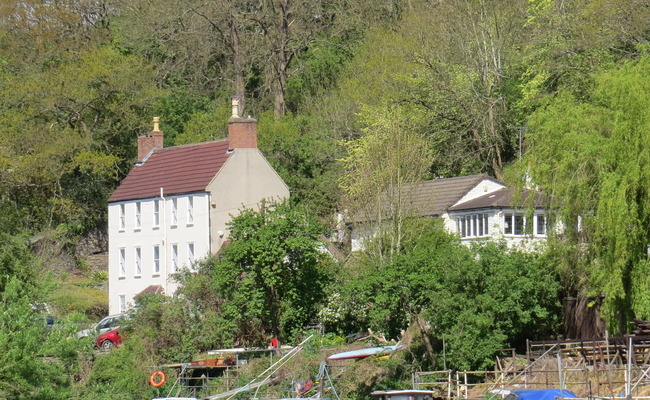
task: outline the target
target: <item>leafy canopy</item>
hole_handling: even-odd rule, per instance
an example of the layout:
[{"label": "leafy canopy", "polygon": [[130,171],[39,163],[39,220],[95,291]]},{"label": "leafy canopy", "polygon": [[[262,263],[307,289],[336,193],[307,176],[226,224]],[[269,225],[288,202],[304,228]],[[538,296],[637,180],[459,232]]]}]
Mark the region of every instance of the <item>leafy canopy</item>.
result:
[{"label": "leafy canopy", "polygon": [[575,268],[577,277],[584,282],[582,289],[592,296],[604,294],[603,313],[611,331],[626,331],[625,323],[633,317],[650,318],[650,311],[647,251],[650,240],[650,171],[646,167],[650,161],[650,117],[647,111],[650,106],[650,82],[649,77],[650,57],[646,56],[594,76],[595,88],[582,100],[569,93],[562,92],[545,107],[532,116],[530,124],[530,147],[525,160],[530,165],[533,178],[540,188],[552,195],[551,207],[557,210],[564,224],[560,246],[574,246],[577,255],[571,258],[572,265],[565,264],[565,269]]}]

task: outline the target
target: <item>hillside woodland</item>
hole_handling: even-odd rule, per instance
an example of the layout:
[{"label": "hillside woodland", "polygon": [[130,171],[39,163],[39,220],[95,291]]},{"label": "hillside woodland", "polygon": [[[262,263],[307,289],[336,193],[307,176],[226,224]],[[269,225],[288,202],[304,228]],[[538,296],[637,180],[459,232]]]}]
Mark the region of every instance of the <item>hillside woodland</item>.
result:
[{"label": "hillside woodland", "polygon": [[[271,336],[293,345],[315,324],[327,331],[323,346],[344,342],[347,335],[370,331],[386,341],[409,338],[409,353],[371,377],[360,372],[346,384],[346,398],[364,398],[372,388],[409,387],[410,372],[443,368],[472,369],[491,367],[497,349],[522,346],[526,339],[566,338],[571,318],[563,318],[562,299],[577,299],[584,315],[599,312],[601,325],[613,335],[628,332],[630,320],[650,319],[650,6],[646,0],[391,0],[240,0],[156,0],[5,0],[0,3],[0,366],[0,397],[15,399],[148,399],[160,394],[146,383],[152,366],[186,361],[210,348],[264,346]],[[160,115],[166,147],[224,138],[232,95],[241,96],[246,114],[258,118],[259,147],[292,190],[291,200],[257,212],[245,211],[232,222],[232,244],[219,257],[200,261],[197,274],[180,274],[180,297],[142,296],[131,316],[129,341],[109,354],[96,354],[89,343],[72,339],[79,326],[106,314],[105,265],[92,260],[105,249],[106,200],[135,162],[137,136],[151,130],[151,117]],[[563,226],[538,253],[521,253],[496,242],[468,248],[431,220],[414,219],[398,208],[377,231],[381,233],[365,252],[350,254],[344,244],[340,261],[318,251],[335,227],[337,213],[359,210],[381,194],[416,180],[485,173],[519,188],[531,182],[548,195],[548,208]],[[56,329],[44,329],[43,314],[57,316]]]}]

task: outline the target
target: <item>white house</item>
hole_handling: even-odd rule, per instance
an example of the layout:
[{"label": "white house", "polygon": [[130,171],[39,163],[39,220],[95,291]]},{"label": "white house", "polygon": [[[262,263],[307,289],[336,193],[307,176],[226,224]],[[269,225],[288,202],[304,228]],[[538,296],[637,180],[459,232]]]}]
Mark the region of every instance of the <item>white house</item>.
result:
[{"label": "white house", "polygon": [[[531,250],[545,241],[547,230],[547,220],[540,193],[528,190],[517,194],[513,188],[509,188],[502,182],[484,175],[471,175],[451,178],[443,178],[406,184],[402,190],[403,204],[414,216],[441,218],[447,231],[458,235],[462,241],[468,244],[475,241],[488,240],[505,240],[508,245]],[[374,219],[366,217],[365,213],[357,213],[350,222],[352,252],[364,249],[364,241],[375,236],[377,231]]]},{"label": "white house", "polygon": [[233,116],[228,120],[228,139],[168,148],[163,148],[163,135],[158,126],[158,119],[154,117],[154,129],[150,134],[138,138],[138,162],[108,200],[109,270],[109,310],[111,314],[123,312],[133,304],[135,295],[150,292],[172,295],[178,286],[172,275],[184,267],[192,268],[194,261],[219,250],[228,237],[227,222],[243,208],[257,208],[262,201],[280,200],[289,196],[288,187],[257,148],[256,120],[238,116],[238,101],[233,99]]}]

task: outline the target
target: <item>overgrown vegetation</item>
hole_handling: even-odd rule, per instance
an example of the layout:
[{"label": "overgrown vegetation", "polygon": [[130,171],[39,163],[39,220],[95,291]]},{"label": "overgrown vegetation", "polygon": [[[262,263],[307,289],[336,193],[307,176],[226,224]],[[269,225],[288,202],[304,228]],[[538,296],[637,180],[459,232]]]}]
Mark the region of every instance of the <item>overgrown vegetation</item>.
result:
[{"label": "overgrown vegetation", "polygon": [[[0,4],[0,309],[0,343],[2,358],[0,395],[9,398],[146,398],[161,394],[146,385],[147,366],[186,360],[211,347],[264,344],[271,335],[292,343],[302,337],[305,326],[321,321],[330,333],[342,336],[370,329],[380,337],[414,339],[401,364],[391,361],[370,373],[355,371],[376,389],[398,386],[413,369],[438,368],[443,340],[446,362],[457,368],[489,367],[494,349],[521,344],[521,340],[561,334],[558,302],[563,296],[599,298],[610,333],[625,332],[630,318],[648,318],[648,162],[648,23],[650,10],[644,0],[555,0],[343,1],[221,1],[167,0],[156,2],[111,0],[9,1]],[[179,298],[143,297],[133,318],[134,330],[124,348],[100,357],[70,338],[82,313],[99,316],[105,311],[96,298],[102,278],[77,259],[83,279],[56,264],[46,241],[57,241],[52,247],[75,257],[78,240],[106,225],[106,199],[134,163],[137,135],[147,131],[154,112],[162,118],[166,146],[222,138],[228,110],[227,99],[235,93],[243,97],[246,111],[259,119],[260,148],[293,191],[291,204],[276,205],[259,213],[248,211],[233,223],[232,245],[217,259],[203,260],[197,274],[179,276],[184,285]],[[521,253],[494,243],[468,249],[435,226],[415,220],[398,195],[386,210],[371,207],[382,193],[399,193],[402,186],[417,179],[487,173],[516,185],[529,178],[550,196],[549,208],[564,226],[540,254]],[[334,212],[366,210],[381,216],[378,239],[368,251],[337,262],[323,254],[320,237],[331,231]],[[71,322],[49,334],[42,329],[40,314],[46,301],[61,318],[70,313]],[[344,383],[350,399],[366,396],[371,387],[356,380]]]}]

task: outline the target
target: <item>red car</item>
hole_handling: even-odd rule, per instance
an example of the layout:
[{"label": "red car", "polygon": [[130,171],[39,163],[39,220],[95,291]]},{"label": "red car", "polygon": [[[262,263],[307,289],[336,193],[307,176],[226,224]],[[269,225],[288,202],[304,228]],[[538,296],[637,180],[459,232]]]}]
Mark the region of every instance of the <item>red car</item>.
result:
[{"label": "red car", "polygon": [[96,343],[97,347],[98,347],[104,350],[109,350],[115,346],[120,346],[124,337],[127,335],[121,334],[119,328],[102,334],[98,336]]}]

